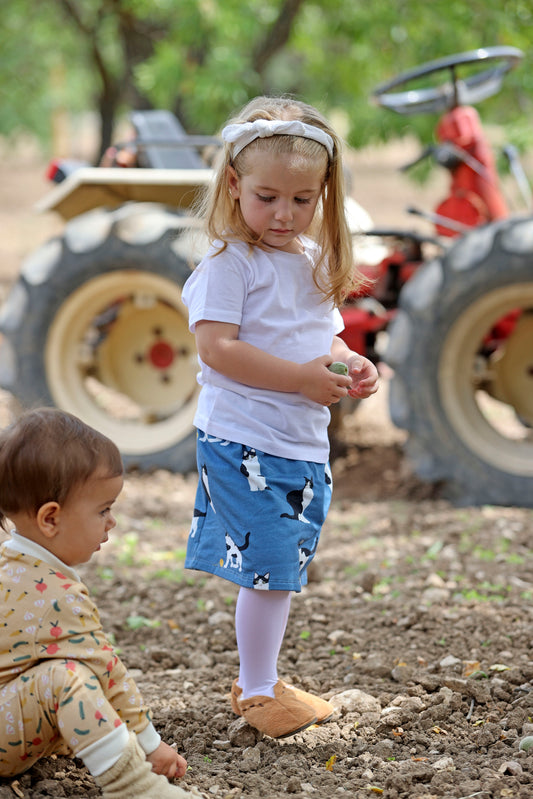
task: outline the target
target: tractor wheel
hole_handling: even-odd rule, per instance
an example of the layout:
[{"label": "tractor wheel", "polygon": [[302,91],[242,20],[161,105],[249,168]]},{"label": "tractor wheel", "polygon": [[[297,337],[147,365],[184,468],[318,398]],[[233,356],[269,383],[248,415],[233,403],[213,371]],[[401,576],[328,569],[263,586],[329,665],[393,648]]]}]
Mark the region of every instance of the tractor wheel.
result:
[{"label": "tractor wheel", "polygon": [[456,504],[495,504],[533,507],[533,218],[513,218],[481,228],[460,239],[443,256],[425,265],[402,289],[398,313],[389,330],[389,342],[386,360],[394,370],[390,398],[391,419],[398,427],[408,430],[407,454],[420,478],[430,481],[442,481]]},{"label": "tractor wheel", "polygon": [[0,382],[23,408],[49,404],[73,413],[111,438],[119,447],[126,466],[144,471],[159,467],[183,473],[195,468],[195,434],[192,422],[197,400],[197,362],[194,336],[188,330],[187,311],[180,298],[183,285],[190,273],[193,247],[189,219],[178,212],[153,204],[130,204],[109,212],[98,209],[70,221],[62,237],[51,240],[28,258],[0,313],[0,330],[3,334],[0,352]]}]

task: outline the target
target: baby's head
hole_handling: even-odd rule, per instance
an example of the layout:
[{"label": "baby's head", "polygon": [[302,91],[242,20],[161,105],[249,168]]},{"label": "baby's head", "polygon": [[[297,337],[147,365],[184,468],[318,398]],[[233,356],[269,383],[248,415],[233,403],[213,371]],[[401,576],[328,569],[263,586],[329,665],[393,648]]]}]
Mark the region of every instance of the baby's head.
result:
[{"label": "baby's head", "polygon": [[24,413],[6,429],[0,432],[0,525],[6,530],[6,518],[20,513],[35,517],[40,508],[50,502],[63,506],[71,495],[97,474],[101,477],[114,478],[123,475],[123,466],[119,450],[112,441],[71,414],[52,408],[41,408]]}]

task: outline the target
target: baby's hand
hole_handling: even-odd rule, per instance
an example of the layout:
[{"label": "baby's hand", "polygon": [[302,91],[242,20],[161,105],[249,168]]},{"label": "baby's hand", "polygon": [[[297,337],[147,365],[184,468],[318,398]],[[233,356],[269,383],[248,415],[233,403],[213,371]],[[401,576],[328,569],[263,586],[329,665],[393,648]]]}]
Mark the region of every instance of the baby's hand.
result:
[{"label": "baby's hand", "polygon": [[187,765],[186,760],[177,753],[172,747],[162,741],[157,749],[148,755],[146,755],[146,759],[151,763],[153,771],[170,779],[181,777],[186,773]]},{"label": "baby's hand", "polygon": [[378,390],[379,380],[379,375],[376,366],[368,359],[356,353],[348,359],[349,376],[352,380],[352,386],[348,392],[349,396],[359,399],[365,398],[373,394]]}]

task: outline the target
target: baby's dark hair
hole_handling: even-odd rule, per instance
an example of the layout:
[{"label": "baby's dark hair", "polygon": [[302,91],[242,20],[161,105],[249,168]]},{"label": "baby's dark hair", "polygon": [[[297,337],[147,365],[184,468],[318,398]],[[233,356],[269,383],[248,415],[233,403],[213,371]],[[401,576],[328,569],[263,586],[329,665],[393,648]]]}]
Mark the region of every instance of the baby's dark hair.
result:
[{"label": "baby's dark hair", "polygon": [[24,512],[36,514],[39,508],[51,500],[63,505],[74,489],[85,482],[97,471],[101,470],[111,478],[123,474],[123,466],[119,450],[111,440],[69,413],[51,408],[40,408],[26,412],[0,433],[0,526],[6,530],[6,519],[11,513]]}]

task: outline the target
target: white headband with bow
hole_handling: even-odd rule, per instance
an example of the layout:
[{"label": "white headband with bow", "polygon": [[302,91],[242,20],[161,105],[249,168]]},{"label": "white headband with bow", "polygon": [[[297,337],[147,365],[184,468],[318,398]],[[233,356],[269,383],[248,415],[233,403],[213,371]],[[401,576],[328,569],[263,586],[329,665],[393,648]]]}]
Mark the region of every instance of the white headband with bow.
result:
[{"label": "white headband with bow", "polygon": [[223,129],[221,135],[223,140],[233,145],[232,157],[236,157],[238,153],[254,140],[279,135],[292,135],[314,140],[323,145],[326,149],[330,158],[333,157],[334,142],[331,136],[323,130],[317,127],[298,120],[273,120],[259,119],[253,122],[230,124]]}]

